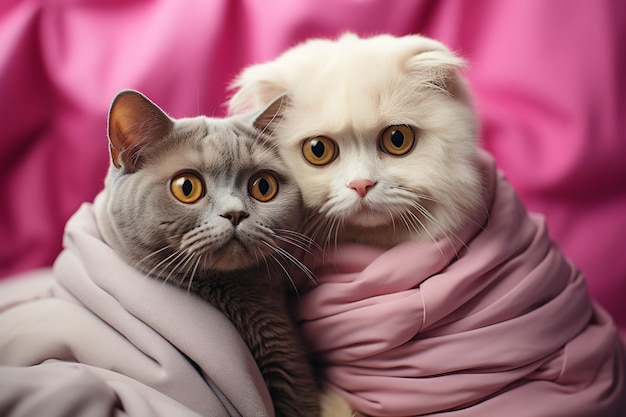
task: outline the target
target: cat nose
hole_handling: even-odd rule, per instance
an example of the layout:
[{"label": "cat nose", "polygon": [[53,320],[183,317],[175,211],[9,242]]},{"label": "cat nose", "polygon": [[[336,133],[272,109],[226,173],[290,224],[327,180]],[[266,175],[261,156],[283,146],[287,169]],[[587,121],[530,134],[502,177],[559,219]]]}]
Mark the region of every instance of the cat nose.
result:
[{"label": "cat nose", "polygon": [[365,197],[368,192],[376,183],[368,179],[357,179],[350,181],[347,185],[348,187],[356,191],[361,198]]},{"label": "cat nose", "polygon": [[243,219],[248,217],[250,215],[244,211],[230,211],[220,215],[220,216],[229,220],[233,225],[233,226],[237,226]]}]

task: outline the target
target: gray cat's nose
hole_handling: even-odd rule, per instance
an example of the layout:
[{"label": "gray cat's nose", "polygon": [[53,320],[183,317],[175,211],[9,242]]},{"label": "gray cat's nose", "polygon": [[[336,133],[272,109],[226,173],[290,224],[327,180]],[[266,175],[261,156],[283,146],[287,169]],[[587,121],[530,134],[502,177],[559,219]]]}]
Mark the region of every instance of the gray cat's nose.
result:
[{"label": "gray cat's nose", "polygon": [[243,211],[230,211],[219,215],[222,217],[227,219],[235,226],[237,226],[243,219],[248,217],[249,215],[247,212]]}]

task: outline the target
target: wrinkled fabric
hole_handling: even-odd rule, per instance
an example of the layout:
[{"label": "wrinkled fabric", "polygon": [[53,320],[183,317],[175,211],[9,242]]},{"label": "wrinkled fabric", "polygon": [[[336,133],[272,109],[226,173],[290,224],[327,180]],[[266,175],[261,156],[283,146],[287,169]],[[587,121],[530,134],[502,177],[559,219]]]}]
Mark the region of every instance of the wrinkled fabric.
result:
[{"label": "wrinkled fabric", "polygon": [[30,276],[6,281],[0,285],[0,415],[41,416],[182,416],[273,416],[273,407],[261,375],[247,347],[228,319],[206,302],[182,289],[149,278],[124,263],[100,237],[94,214],[100,200],[96,200],[96,205],[84,204],[68,223],[64,239],[65,248],[55,263],[53,270],[43,270]]},{"label": "wrinkled fabric", "polygon": [[626,351],[614,323],[608,314],[590,299],[584,277],[550,240],[542,216],[528,214],[515,192],[487,154],[483,153],[480,160],[488,183],[484,209],[462,232],[437,241],[404,242],[388,250],[346,243],[324,256],[324,263],[314,267],[320,284],[308,290],[295,305],[295,313],[308,342],[325,369],[324,376],[358,411],[370,416],[403,416],[428,415],[533,417],[626,416]]},{"label": "wrinkled fabric", "polygon": [[469,60],[467,75],[475,94],[482,125],[482,142],[495,158],[530,209],[544,213],[554,239],[587,276],[591,293],[626,328],[626,260],[622,237],[626,235],[626,165],[623,160],[626,153],[626,3],[621,0],[450,0],[389,1],[385,0],[193,0],[181,1],[159,0],[11,0],[0,3],[0,190],[0,276],[5,277],[28,269],[51,265],[60,250],[64,223],[83,201],[91,201],[101,187],[108,163],[105,132],[107,108],[120,89],[133,88],[144,92],[174,117],[224,114],[228,85],[243,66],[271,59],[295,43],[312,36],[335,36],[349,29],[361,35],[386,32],[396,35],[419,33],[440,40]]}]

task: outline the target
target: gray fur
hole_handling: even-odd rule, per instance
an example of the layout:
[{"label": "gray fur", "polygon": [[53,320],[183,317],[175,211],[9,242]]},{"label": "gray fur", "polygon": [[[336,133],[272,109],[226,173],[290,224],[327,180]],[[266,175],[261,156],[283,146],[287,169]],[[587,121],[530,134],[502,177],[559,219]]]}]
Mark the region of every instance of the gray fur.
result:
[{"label": "gray fur", "polygon": [[[315,416],[319,414],[317,386],[304,348],[285,308],[284,282],[286,273],[297,262],[288,251],[306,242],[304,236],[293,233],[301,220],[301,201],[299,192],[277,152],[266,140],[264,132],[254,127],[255,117],[171,119],[149,100],[135,92],[122,92],[113,103],[109,120],[112,160],[105,186],[106,210],[99,220],[104,238],[127,262],[153,278],[169,282],[195,292],[225,313],[239,330],[260,367],[273,399],[277,416]],[[179,172],[191,171],[200,174],[205,186],[204,196],[192,204],[182,203],[171,194],[170,182]],[[250,177],[260,171],[270,171],[279,181],[279,191],[275,198],[267,202],[260,202],[250,196],[248,186]],[[226,213],[246,213],[236,225]],[[130,117],[117,115],[129,111]]]}]

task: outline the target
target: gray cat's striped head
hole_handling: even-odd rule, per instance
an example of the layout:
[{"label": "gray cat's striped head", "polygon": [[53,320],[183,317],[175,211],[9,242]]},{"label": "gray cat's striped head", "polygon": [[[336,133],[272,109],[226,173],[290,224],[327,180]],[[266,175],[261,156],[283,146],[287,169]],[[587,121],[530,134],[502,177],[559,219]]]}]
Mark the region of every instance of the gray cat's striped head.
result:
[{"label": "gray cat's striped head", "polygon": [[300,221],[300,195],[297,187],[290,177],[276,149],[267,141],[262,120],[271,120],[279,103],[271,105],[257,117],[234,117],[223,119],[200,117],[181,119],[171,118],[144,96],[134,91],[124,91],[113,100],[109,116],[109,135],[111,163],[105,186],[106,209],[98,214],[103,237],[127,262],[150,275],[182,284],[208,272],[237,270],[275,259],[283,262],[291,257],[284,251],[286,244],[298,243],[302,237],[294,232]]}]

